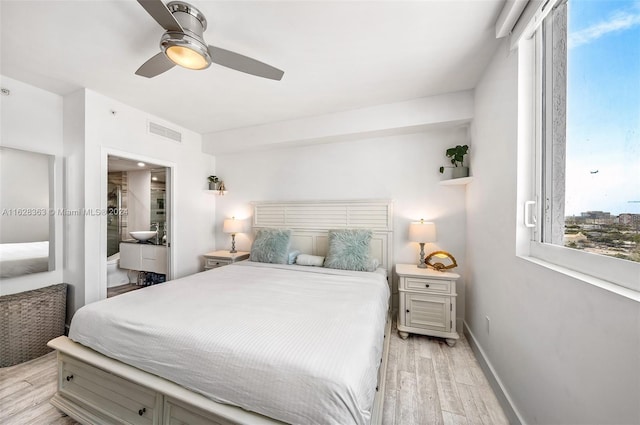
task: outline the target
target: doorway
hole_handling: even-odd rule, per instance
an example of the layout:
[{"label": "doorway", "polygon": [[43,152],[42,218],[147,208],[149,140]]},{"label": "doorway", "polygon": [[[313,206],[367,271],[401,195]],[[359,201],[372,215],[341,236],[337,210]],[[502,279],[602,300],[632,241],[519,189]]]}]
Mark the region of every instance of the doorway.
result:
[{"label": "doorway", "polygon": [[106,219],[104,225],[106,234],[105,249],[106,276],[103,295],[108,297],[117,295],[153,284],[162,283],[172,278],[171,255],[172,221],[171,183],[172,179],[172,167],[158,161],[108,153],[107,157],[106,184]]}]

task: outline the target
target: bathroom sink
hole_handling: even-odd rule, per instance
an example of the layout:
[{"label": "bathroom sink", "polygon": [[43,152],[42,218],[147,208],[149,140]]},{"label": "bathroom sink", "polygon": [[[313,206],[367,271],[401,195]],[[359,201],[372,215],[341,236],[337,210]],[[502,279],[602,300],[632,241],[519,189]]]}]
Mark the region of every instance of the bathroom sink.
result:
[{"label": "bathroom sink", "polygon": [[133,231],[128,233],[131,236],[135,239],[141,241],[146,241],[156,236],[157,232],[155,231]]}]

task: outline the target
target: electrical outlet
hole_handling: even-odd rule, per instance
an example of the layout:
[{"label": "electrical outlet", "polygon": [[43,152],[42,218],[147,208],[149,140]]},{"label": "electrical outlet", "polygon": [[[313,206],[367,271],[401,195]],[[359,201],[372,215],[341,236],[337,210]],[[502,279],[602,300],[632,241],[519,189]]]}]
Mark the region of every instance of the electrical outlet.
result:
[{"label": "electrical outlet", "polygon": [[491,320],[489,317],[490,316],[485,316],[486,322],[486,328],[487,334],[490,334],[490,330]]}]

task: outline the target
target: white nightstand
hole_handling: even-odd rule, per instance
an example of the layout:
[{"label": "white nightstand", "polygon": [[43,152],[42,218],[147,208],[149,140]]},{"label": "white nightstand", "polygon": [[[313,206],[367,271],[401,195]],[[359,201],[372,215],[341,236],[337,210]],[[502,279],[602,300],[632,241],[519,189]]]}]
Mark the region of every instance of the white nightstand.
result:
[{"label": "white nightstand", "polygon": [[457,273],[441,272],[430,269],[422,269],[413,264],[397,264],[395,269],[398,276],[399,306],[397,329],[401,338],[406,339],[409,333],[413,333],[446,338],[447,345],[453,346],[459,338],[456,328],[456,281],[460,277]]},{"label": "white nightstand", "polygon": [[215,268],[220,267],[231,264],[235,262],[245,260],[249,258],[250,252],[245,252],[239,251],[235,253],[231,253],[227,250],[219,250],[204,254],[205,260],[205,270],[209,270]]}]

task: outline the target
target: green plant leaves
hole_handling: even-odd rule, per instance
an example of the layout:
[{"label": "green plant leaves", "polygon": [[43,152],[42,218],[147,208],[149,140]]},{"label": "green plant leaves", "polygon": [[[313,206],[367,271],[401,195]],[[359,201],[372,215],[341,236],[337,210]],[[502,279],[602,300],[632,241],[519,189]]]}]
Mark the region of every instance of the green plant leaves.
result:
[{"label": "green plant leaves", "polygon": [[469,148],[468,145],[457,145],[456,147],[450,148],[446,150],[446,156],[450,159],[452,164],[457,167],[463,165],[464,156],[468,153]]}]

